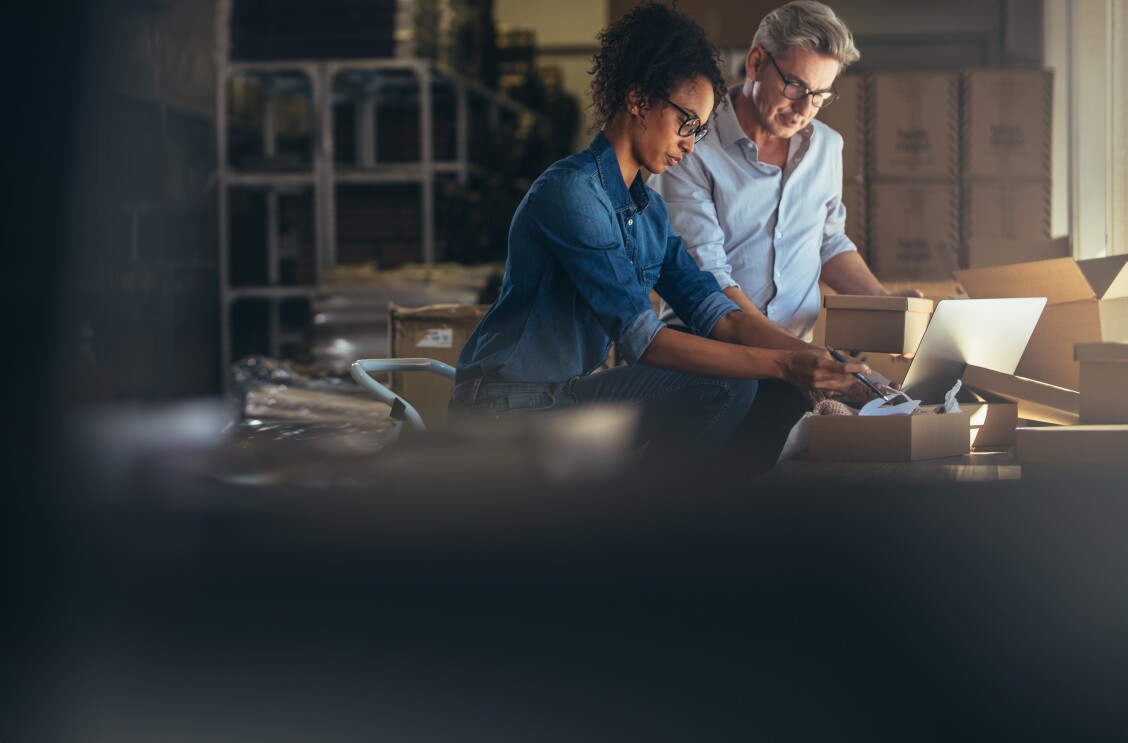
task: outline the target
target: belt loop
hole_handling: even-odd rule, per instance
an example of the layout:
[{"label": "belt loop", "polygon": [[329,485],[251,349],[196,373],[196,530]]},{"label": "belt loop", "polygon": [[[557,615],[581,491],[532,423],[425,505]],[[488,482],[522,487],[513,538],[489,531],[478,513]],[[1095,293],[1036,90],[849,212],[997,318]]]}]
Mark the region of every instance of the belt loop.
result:
[{"label": "belt loop", "polygon": [[472,385],[469,400],[470,404],[476,404],[479,392],[484,376],[485,375],[474,378]]}]

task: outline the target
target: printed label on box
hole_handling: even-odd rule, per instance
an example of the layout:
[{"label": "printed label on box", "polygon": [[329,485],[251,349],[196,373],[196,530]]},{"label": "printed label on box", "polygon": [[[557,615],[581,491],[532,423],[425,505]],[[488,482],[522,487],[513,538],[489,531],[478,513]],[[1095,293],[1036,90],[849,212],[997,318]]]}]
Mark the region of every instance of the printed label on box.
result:
[{"label": "printed label on box", "polygon": [[453,345],[453,328],[434,328],[432,329],[427,329],[417,342],[415,347],[424,348],[451,348]]}]

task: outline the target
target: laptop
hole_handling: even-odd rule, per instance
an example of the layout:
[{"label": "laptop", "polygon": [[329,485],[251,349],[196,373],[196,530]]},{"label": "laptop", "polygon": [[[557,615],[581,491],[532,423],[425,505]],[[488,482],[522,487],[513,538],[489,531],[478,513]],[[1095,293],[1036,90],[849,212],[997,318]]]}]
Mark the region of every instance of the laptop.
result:
[{"label": "laptop", "polygon": [[970,364],[1008,374],[1014,373],[1047,301],[1045,297],[942,300],[937,305],[902,383],[902,389],[912,398],[927,404],[942,402],[945,394],[961,376],[966,365]]}]

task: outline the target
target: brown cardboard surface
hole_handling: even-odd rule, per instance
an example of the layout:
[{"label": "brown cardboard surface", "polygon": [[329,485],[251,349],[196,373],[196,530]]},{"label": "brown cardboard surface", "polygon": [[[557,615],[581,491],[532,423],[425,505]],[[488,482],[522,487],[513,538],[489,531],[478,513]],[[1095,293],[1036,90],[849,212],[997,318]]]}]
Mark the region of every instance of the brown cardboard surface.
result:
[{"label": "brown cardboard surface", "polygon": [[1128,424],[1128,342],[1108,342],[1103,343],[1079,343],[1075,349],[1075,357],[1080,365],[1080,423],[1085,424]]},{"label": "brown cardboard surface", "polygon": [[1078,266],[1093,289],[1094,293],[1099,299],[1106,300],[1128,297],[1128,255],[1117,255],[1101,258],[1091,259],[1078,261]]},{"label": "brown cardboard surface", "polygon": [[1111,342],[1097,342],[1079,343],[1075,345],[1074,358],[1080,362],[1128,362],[1128,342],[1119,341]]},{"label": "brown cardboard surface", "polygon": [[844,295],[826,295],[823,300],[826,311],[825,344],[852,351],[867,351],[903,354],[915,352],[926,329],[933,307],[933,301],[917,298]]},{"label": "brown cardboard surface", "polygon": [[959,79],[955,73],[912,72],[908,73],[877,73],[870,76],[872,96],[871,158],[874,176],[878,178],[957,178],[959,169],[958,100]]},{"label": "brown cardboard surface", "polygon": [[867,461],[912,461],[967,454],[970,450],[970,413],[962,412],[949,414],[882,416],[812,416],[808,419],[808,458],[815,460]]},{"label": "brown cardboard surface", "polygon": [[[1047,180],[1037,181],[963,181],[962,186],[963,224],[965,240],[978,239],[1028,239],[1032,241],[1048,241],[1050,233],[1051,182]],[[1035,260],[1033,256],[1024,260]]]},{"label": "brown cardboard surface", "polygon": [[1028,464],[1049,463],[1076,465],[1108,463],[1128,466],[1124,456],[1128,449],[1128,425],[1073,425],[1029,428],[1019,428],[1016,432],[1016,458],[1024,467]]},{"label": "brown cardboard surface", "polygon": [[1027,420],[1066,425],[1077,423],[1079,419],[1080,397],[1078,392],[1038,381],[970,365],[965,368],[962,378],[963,385],[972,391],[983,393],[986,397],[1012,401],[1017,405],[1016,416]]},{"label": "brown cardboard surface", "polygon": [[960,240],[958,190],[954,183],[907,181],[903,182],[876,182],[871,185],[870,235],[871,239],[870,266],[881,280],[909,280],[940,281],[950,278],[953,271],[959,267],[959,244]]},{"label": "brown cardboard surface", "polygon": [[827,294],[824,298],[824,306],[828,309],[869,310],[892,312],[916,312],[931,313],[935,307],[932,300],[911,297],[860,295]]},{"label": "brown cardboard surface", "polygon": [[[449,304],[407,308],[392,304],[389,309],[391,356],[395,358],[431,358],[454,366],[462,347],[490,306]],[[428,372],[403,372],[392,375],[391,385],[393,390],[415,407],[427,426],[434,426],[443,422],[453,385],[452,381]]]},{"label": "brown cardboard surface", "polygon": [[1067,257],[1069,250],[1068,239],[1051,239],[1047,237],[1033,238],[973,238],[965,238],[967,265],[971,268],[980,268],[1047,260]]},{"label": "brown cardboard surface", "polygon": [[960,403],[961,409],[970,415],[970,441],[973,449],[999,449],[1008,448],[1014,445],[1016,429],[1018,425],[1017,404],[1008,402],[991,403]]},{"label": "brown cardboard surface", "polygon": [[1014,178],[1049,179],[1051,157],[1052,101],[1052,74],[1046,70],[992,69],[978,69],[965,71],[963,82],[962,129],[963,136],[962,149],[964,177],[979,178]]},{"label": "brown cardboard surface", "polygon": [[1048,305],[1085,299],[1095,298],[1096,294],[1076,261],[1071,258],[1054,259],[982,268],[958,270],[954,272],[956,280],[962,285],[970,298],[996,298],[1046,296]]},{"label": "brown cardboard surface", "polygon": [[1017,375],[1045,382],[1072,390],[1080,389],[1080,367],[1073,357],[1075,343],[1102,340],[1099,303],[1093,299],[1046,306],[1015,371]]}]

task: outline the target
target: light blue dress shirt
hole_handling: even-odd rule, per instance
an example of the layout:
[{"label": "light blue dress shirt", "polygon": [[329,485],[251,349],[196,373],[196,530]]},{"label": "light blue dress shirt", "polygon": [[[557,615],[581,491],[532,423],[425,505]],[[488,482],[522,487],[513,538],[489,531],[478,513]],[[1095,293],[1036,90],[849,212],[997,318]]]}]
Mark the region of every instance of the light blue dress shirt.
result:
[{"label": "light blue dress shirt", "polygon": [[[819,276],[823,264],[840,253],[858,249],[845,234],[845,209],[842,203],[842,135],[816,120],[792,138],[785,168],[759,162],[758,149],[740,127],[731,100],[728,106],[719,106],[715,112],[710,133],[681,164],[647,181],[668,203],[671,223],[698,264],[716,277],[722,289],[737,285],[770,320],[808,341],[820,308]],[[664,304],[660,315],[667,320],[673,317],[673,310]]]}]

